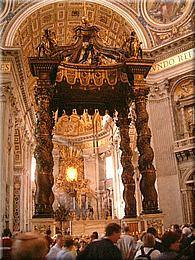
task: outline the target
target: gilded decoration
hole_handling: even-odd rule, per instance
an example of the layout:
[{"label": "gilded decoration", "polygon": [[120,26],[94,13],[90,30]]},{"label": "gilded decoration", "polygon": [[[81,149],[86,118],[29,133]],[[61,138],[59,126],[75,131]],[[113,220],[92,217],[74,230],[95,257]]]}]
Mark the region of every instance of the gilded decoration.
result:
[{"label": "gilded decoration", "polygon": [[[14,46],[22,48],[24,55],[24,62],[27,73],[27,76],[31,84],[32,79],[31,74],[28,65],[28,56],[35,56],[36,52],[36,47],[40,44],[43,33],[43,29],[48,28],[53,31],[55,31],[59,46],[72,44],[74,41],[74,32],[73,28],[79,24],[82,24],[81,19],[84,15],[83,3],[79,2],[75,3],[71,1],[65,1],[63,2],[50,4],[43,7],[37,10],[33,13],[28,16],[21,24],[18,28],[14,37]],[[104,40],[105,45],[110,46],[115,46],[120,47],[122,44],[122,35],[126,34],[129,35],[129,32],[133,29],[126,20],[114,11],[104,6],[98,4],[92,3],[86,3],[86,14],[91,24],[97,25],[100,29],[99,33],[99,37]]]},{"label": "gilded decoration", "polygon": [[76,109],[73,109],[72,114],[71,116],[66,115],[65,110],[61,118],[60,116],[57,122],[56,121],[55,129],[54,131],[56,135],[60,135],[68,137],[71,136],[75,136],[86,135],[96,133],[101,131],[102,129],[102,116],[100,116],[98,112],[93,115],[94,116],[89,115],[88,111],[86,108],[81,116],[80,117],[77,113]]},{"label": "gilded decoration", "polygon": [[14,138],[14,166],[17,167],[22,167],[22,150],[21,145],[20,134],[19,129],[15,129]]},{"label": "gilded decoration", "polygon": [[84,164],[82,156],[82,151],[74,148],[72,147],[65,146],[61,146],[60,149],[60,155],[59,170],[59,174],[56,181],[56,189],[59,190],[59,189],[65,191],[66,193],[70,193],[73,192],[72,187],[73,189],[72,184],[67,174],[67,170],[68,168],[72,168],[76,169],[77,173],[77,176],[75,180],[73,181],[78,182],[82,182],[80,181],[84,179]]},{"label": "gilded decoration", "polygon": [[84,172],[84,162],[82,154],[82,150],[77,149],[73,147],[61,146],[60,149],[59,170],[59,174],[56,179],[54,191],[55,193],[58,205],[64,205],[69,211],[73,219],[75,218],[79,219],[80,218],[85,219],[88,217],[92,219],[93,217],[93,207],[94,201],[96,197],[95,192],[90,189],[90,184],[88,179],[85,179]]},{"label": "gilded decoration", "polygon": [[13,180],[14,184],[13,191],[13,217],[14,215],[13,222],[13,231],[19,231],[20,229],[20,202],[21,186],[21,177],[20,172],[18,175],[14,175]]}]

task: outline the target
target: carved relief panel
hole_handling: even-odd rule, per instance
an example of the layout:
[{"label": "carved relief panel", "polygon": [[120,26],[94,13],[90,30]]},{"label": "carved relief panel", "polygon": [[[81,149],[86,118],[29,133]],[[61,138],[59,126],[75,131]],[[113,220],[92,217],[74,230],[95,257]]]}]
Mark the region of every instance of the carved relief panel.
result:
[{"label": "carved relief panel", "polygon": [[193,77],[188,77],[178,81],[175,85],[172,95],[172,99],[173,113],[175,125],[176,136],[177,140],[186,138],[191,137],[194,135],[195,127],[195,120],[194,122],[195,114],[195,104],[194,85],[194,81]]}]

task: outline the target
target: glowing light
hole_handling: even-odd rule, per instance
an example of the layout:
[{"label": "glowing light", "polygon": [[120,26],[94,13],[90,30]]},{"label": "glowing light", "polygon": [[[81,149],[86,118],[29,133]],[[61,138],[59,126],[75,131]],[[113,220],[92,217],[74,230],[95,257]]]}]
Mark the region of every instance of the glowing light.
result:
[{"label": "glowing light", "polygon": [[36,161],[34,157],[32,157],[31,166],[31,181],[35,181],[35,175],[36,165]]},{"label": "glowing light", "polygon": [[77,169],[73,167],[68,167],[66,171],[66,177],[67,181],[76,181],[77,179],[77,174],[78,176]]},{"label": "glowing light", "polygon": [[106,157],[106,179],[112,179],[114,175],[114,171],[113,160],[112,156],[108,156],[110,157]]}]

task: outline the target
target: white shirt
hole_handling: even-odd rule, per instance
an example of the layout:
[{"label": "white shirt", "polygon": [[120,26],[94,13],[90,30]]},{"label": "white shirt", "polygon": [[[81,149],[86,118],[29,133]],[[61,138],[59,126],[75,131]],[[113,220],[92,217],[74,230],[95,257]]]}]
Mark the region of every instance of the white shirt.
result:
[{"label": "white shirt", "polygon": [[[159,251],[155,249],[155,250],[151,252],[150,256],[152,260],[158,259],[156,258],[160,255],[160,251]],[[150,247],[144,247],[144,253],[146,254],[153,248]],[[135,255],[134,259],[140,255],[142,254],[141,249],[137,251]]]},{"label": "white shirt", "polygon": [[59,245],[55,244],[54,246],[50,248],[50,250],[46,256],[46,259],[48,260],[52,260],[56,259],[56,257],[59,251],[60,252],[62,249]]},{"label": "white shirt", "polygon": [[75,260],[76,258],[76,254],[73,253],[75,252],[70,251],[66,248],[64,249],[63,249],[59,252],[58,252],[56,260]]},{"label": "white shirt", "polygon": [[125,259],[126,259],[128,255],[130,250],[132,249],[135,250],[136,246],[136,244],[134,239],[135,238],[129,235],[125,234],[123,236],[122,234],[120,238],[117,242],[117,245],[120,250],[122,254],[122,258]]}]

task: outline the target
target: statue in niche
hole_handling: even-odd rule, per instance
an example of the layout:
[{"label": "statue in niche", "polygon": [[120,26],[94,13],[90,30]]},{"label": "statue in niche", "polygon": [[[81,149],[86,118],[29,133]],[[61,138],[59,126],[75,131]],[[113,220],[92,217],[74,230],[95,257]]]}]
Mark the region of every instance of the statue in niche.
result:
[{"label": "statue in niche", "polygon": [[86,193],[82,193],[81,196],[81,216],[84,221],[86,218]]},{"label": "statue in niche", "polygon": [[75,215],[77,220],[81,219],[80,218],[81,211],[79,205],[77,197],[75,197]]},{"label": "statue in niche", "polygon": [[103,217],[104,219],[108,219],[108,217],[112,215],[112,201],[110,197],[110,191],[108,188],[105,193],[103,195],[103,201],[102,205],[103,211]]},{"label": "statue in niche", "polygon": [[86,219],[87,209],[86,207],[87,195],[89,191],[88,186],[87,188],[88,184],[88,180],[87,179],[83,179],[85,180],[82,180],[79,188],[78,189],[78,196],[77,196],[79,200],[80,204],[79,202],[81,214],[82,219]]},{"label": "statue in niche", "polygon": [[94,211],[93,207],[89,204],[88,205],[87,214],[87,218],[91,220],[95,219],[94,218]]}]

